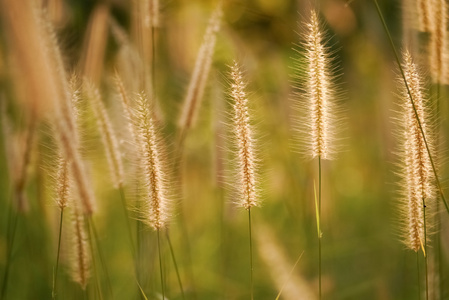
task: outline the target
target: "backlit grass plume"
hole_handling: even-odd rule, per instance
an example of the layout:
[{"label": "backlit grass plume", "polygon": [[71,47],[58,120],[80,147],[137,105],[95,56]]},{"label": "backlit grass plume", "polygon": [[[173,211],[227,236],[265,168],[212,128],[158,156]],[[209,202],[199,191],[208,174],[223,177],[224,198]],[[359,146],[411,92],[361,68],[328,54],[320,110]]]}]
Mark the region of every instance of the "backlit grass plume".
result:
[{"label": "backlit grass plume", "polygon": [[338,97],[337,90],[333,82],[332,66],[332,62],[325,39],[325,33],[321,30],[317,12],[311,11],[310,21],[305,24],[306,33],[304,32],[302,50],[297,50],[304,56],[296,62],[294,68],[296,72],[294,76],[296,90],[294,96],[299,101],[298,108],[302,115],[297,127],[301,134],[302,153],[312,158],[319,157],[322,159],[332,159],[337,151],[336,137],[338,128],[338,115],[339,111],[335,102]]},{"label": "backlit grass plume", "polygon": [[418,0],[416,1],[417,9],[419,26],[419,30],[423,32],[431,32],[433,25],[433,18],[434,18],[432,6],[433,4],[431,0]]},{"label": "backlit grass plume", "polygon": [[[434,200],[435,196],[434,175],[424,139],[417,120],[415,114],[407,89],[401,76],[399,79],[401,83],[401,89],[400,96],[401,100],[400,109],[400,116],[397,122],[400,129],[399,137],[400,139],[400,160],[402,183],[402,192],[401,207],[403,227],[403,241],[406,246],[416,252],[421,248],[426,246],[425,209],[424,205],[429,206],[428,202]],[[405,51],[403,54],[403,68],[409,90],[414,102],[417,114],[421,123],[422,130],[426,138],[430,151],[434,153],[434,148],[433,143],[434,139],[432,135],[434,133],[432,123],[431,112],[425,90],[423,81],[409,52]]]},{"label": "backlit grass plume", "polygon": [[203,95],[212,62],[213,53],[216,41],[216,34],[220,29],[220,24],[222,13],[221,3],[219,5],[211,16],[202,44],[198,52],[192,76],[189,84],[187,93],[178,123],[179,126],[183,132],[191,128],[195,122]]},{"label": "backlit grass plume", "polygon": [[140,93],[136,100],[136,108],[135,120],[138,131],[139,146],[141,151],[141,160],[140,165],[143,170],[144,184],[145,185],[143,198],[145,202],[142,209],[143,217],[143,221],[155,230],[163,229],[167,223],[169,218],[169,206],[168,193],[166,185],[166,174],[163,168],[163,162],[161,145],[161,141],[157,136],[157,132],[151,114],[145,94]]},{"label": "backlit grass plume", "polygon": [[254,206],[258,206],[259,202],[256,186],[257,163],[255,155],[253,130],[252,130],[250,122],[250,116],[248,110],[248,100],[244,90],[246,85],[243,81],[242,75],[238,63],[234,61],[234,65],[231,68],[231,77],[232,79],[231,94],[233,102],[233,129],[232,129],[237,141],[238,165],[238,180],[240,195],[239,199],[239,204],[247,210]]},{"label": "backlit grass plume", "polygon": [[72,212],[72,242],[71,249],[72,253],[71,262],[71,271],[72,279],[80,285],[82,289],[86,289],[90,275],[90,259],[91,261],[89,246],[87,239],[86,227],[85,225],[84,218],[76,204],[74,208]]},{"label": "backlit grass plume", "polygon": [[432,0],[432,6],[434,9],[434,15],[431,17],[434,19],[432,31],[430,36],[429,51],[429,59],[432,81],[436,83],[444,84],[448,84],[448,76],[447,72],[448,66],[448,59],[447,55],[448,47],[448,40],[447,27],[448,15],[447,11],[448,7],[446,0]]},{"label": "backlit grass plume", "polygon": [[92,83],[85,82],[85,87],[88,97],[92,104],[96,117],[98,127],[105,150],[108,163],[112,177],[114,186],[116,188],[123,186],[124,174],[122,160],[117,139],[110,120],[98,89]]}]

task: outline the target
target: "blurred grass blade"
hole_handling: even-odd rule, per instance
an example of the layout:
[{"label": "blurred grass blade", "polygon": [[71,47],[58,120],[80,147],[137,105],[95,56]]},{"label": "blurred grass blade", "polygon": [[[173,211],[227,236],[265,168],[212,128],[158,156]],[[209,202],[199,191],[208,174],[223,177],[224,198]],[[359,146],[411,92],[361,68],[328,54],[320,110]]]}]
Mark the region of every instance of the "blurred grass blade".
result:
[{"label": "blurred grass blade", "polygon": [[[300,260],[304,253],[304,251],[302,251],[292,268],[291,272],[290,272],[288,277],[290,277],[288,278],[289,280],[291,276],[293,272]],[[279,300],[280,297],[282,292],[283,291],[285,286],[286,286],[288,280],[287,280],[282,287],[277,296],[275,300]]]}]

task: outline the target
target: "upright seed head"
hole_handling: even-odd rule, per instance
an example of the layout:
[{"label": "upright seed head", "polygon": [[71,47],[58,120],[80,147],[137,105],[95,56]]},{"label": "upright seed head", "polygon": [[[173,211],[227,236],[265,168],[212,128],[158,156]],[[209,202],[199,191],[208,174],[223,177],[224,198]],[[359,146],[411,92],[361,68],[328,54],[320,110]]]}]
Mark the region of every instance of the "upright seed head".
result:
[{"label": "upright seed head", "polygon": [[220,24],[222,13],[221,5],[219,5],[214,12],[209,20],[209,23],[205,33],[203,42],[199,50],[196,60],[193,73],[189,84],[187,93],[178,123],[179,127],[184,131],[190,129],[195,123],[200,105],[204,92],[212,61],[213,53],[216,41],[216,34],[220,29]]},{"label": "upright seed head", "polygon": [[158,139],[155,127],[148,105],[146,97],[144,93],[140,93],[137,98],[137,110],[135,116],[136,125],[138,129],[138,135],[139,145],[141,152],[141,166],[143,173],[145,189],[144,193],[145,204],[143,208],[143,214],[144,222],[156,230],[158,230],[166,226],[169,218],[169,206],[168,193],[166,185],[166,174],[163,168],[163,160],[162,156],[161,143]]},{"label": "upright seed head", "polygon": [[92,102],[97,121],[98,128],[100,132],[102,140],[106,153],[106,155],[111,174],[113,178],[114,187],[119,188],[123,183],[123,167],[117,139],[108,115],[105,107],[101,99],[100,91],[94,86],[92,84],[86,83],[86,90],[89,98]]},{"label": "upright seed head", "polygon": [[419,30],[423,32],[431,32],[433,25],[433,12],[431,0],[418,0],[416,1],[418,17],[419,25]]},{"label": "upright seed head", "polygon": [[82,289],[86,288],[90,275],[90,262],[91,258],[89,252],[89,245],[87,241],[86,230],[85,226],[84,217],[80,212],[76,204],[74,206],[72,217],[72,242],[71,273],[73,281],[79,283]]},{"label": "upright seed head", "polygon": [[67,161],[59,154],[58,161],[58,168],[56,176],[56,203],[62,211],[67,206],[69,198],[70,179],[69,178],[69,167]]},{"label": "upright seed head", "polygon": [[447,84],[448,83],[448,58],[447,54],[448,48],[447,23],[448,16],[447,13],[447,5],[446,0],[432,0],[432,6],[434,8],[434,15],[432,18],[434,21],[430,37],[429,50],[429,59],[432,81],[436,83]]},{"label": "upright seed head", "polygon": [[310,21],[304,25],[306,30],[303,37],[302,54],[304,58],[299,60],[294,69],[300,73],[304,73],[304,77],[302,74],[295,74],[295,78],[300,82],[294,87],[296,90],[294,96],[300,100],[298,109],[303,115],[301,120],[298,124],[298,130],[302,135],[303,153],[312,158],[319,157],[322,159],[332,159],[337,151],[336,137],[338,118],[338,108],[336,104],[337,90],[332,80],[331,65],[332,60],[329,56],[324,34],[320,27],[320,23],[316,11],[311,11]]},{"label": "upright seed head", "polygon": [[256,186],[256,170],[257,166],[255,157],[254,140],[253,133],[251,127],[246,94],[244,90],[245,84],[242,79],[242,74],[236,61],[231,68],[231,76],[232,80],[231,95],[234,102],[233,105],[233,131],[237,140],[238,158],[238,173],[240,188],[240,205],[247,210],[254,206],[258,205],[258,200]]},{"label": "upright seed head", "polygon": [[428,153],[425,144],[424,138],[420,129],[410,97],[411,96],[414,102],[416,111],[419,119],[430,150],[433,151],[432,125],[430,119],[430,112],[427,101],[425,97],[424,85],[415,65],[409,52],[405,51],[403,54],[403,67],[406,80],[410,93],[409,94],[402,77],[399,78],[402,87],[400,95],[401,99],[401,118],[397,121],[401,129],[400,133],[401,143],[401,173],[403,188],[402,193],[403,235],[405,245],[412,250],[417,251],[425,244],[424,235],[424,213],[423,202],[427,203],[435,198],[434,175]]}]

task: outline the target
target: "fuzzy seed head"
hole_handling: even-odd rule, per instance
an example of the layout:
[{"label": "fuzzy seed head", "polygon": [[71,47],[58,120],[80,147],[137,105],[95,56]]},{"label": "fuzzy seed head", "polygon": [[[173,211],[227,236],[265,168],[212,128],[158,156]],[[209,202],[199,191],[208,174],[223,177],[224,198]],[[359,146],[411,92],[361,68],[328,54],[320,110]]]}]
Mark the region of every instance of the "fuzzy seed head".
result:
[{"label": "fuzzy seed head", "polygon": [[136,125],[138,129],[139,144],[141,152],[141,165],[144,177],[145,193],[144,197],[145,201],[143,214],[145,223],[156,230],[163,228],[167,223],[169,218],[167,189],[166,186],[166,173],[164,173],[162,155],[161,144],[158,139],[153,119],[151,117],[151,113],[148,107],[146,96],[141,92],[137,98]]},{"label": "fuzzy seed head", "polygon": [[[402,209],[404,226],[403,230],[404,242],[407,247],[417,252],[425,244],[424,237],[424,217],[423,200],[427,203],[435,198],[434,177],[432,167],[422,134],[408,92],[402,79],[402,84],[401,98],[403,102],[401,106],[402,112],[402,118],[400,119],[402,146],[401,156],[402,160],[401,164],[402,168],[403,189],[402,194]],[[405,76],[424,134],[429,145],[429,150],[433,151],[430,117],[429,110],[426,106],[425,94],[422,81],[410,54],[405,51],[403,66]]]},{"label": "fuzzy seed head", "polygon": [[79,283],[82,289],[86,288],[90,275],[90,252],[86,234],[84,216],[80,213],[78,209],[75,205],[72,217],[72,251],[71,272],[73,281]]},{"label": "fuzzy seed head", "polygon": [[338,108],[336,104],[337,94],[337,89],[332,81],[331,66],[332,60],[328,53],[324,34],[320,27],[318,16],[315,11],[311,11],[310,21],[305,24],[305,31],[303,38],[302,51],[299,51],[303,56],[296,65],[296,70],[299,73],[294,75],[299,84],[294,86],[295,90],[294,95],[298,100],[298,111],[302,114],[300,122],[297,123],[297,128],[301,135],[301,140],[302,152],[307,156],[311,158],[318,157],[322,159],[332,159],[337,151],[336,138],[338,115]]},{"label": "fuzzy seed head", "polygon": [[220,23],[222,15],[222,9],[220,4],[212,15],[205,33],[203,42],[199,50],[196,60],[193,73],[189,84],[187,94],[183,106],[178,124],[183,130],[187,130],[193,126],[196,120],[201,101],[204,93],[212,61],[216,40],[216,34],[220,29]]},{"label": "fuzzy seed head", "polygon": [[232,85],[231,86],[231,95],[234,102],[233,107],[234,116],[233,117],[233,130],[237,140],[238,158],[238,172],[240,188],[240,205],[247,210],[254,206],[258,206],[258,199],[256,191],[256,165],[253,134],[251,128],[246,94],[244,90],[245,86],[239,66],[236,61],[231,68]]},{"label": "fuzzy seed head", "polygon": [[66,160],[61,156],[58,159],[58,168],[56,176],[56,202],[59,208],[62,210],[67,207],[69,196],[70,183],[69,174],[69,166]]},{"label": "fuzzy seed head", "polygon": [[423,32],[431,32],[433,25],[433,17],[432,0],[418,0],[416,1],[418,17],[419,25],[419,30]]},{"label": "fuzzy seed head", "polygon": [[87,84],[87,89],[88,97],[92,102],[97,121],[98,128],[100,132],[102,140],[106,153],[106,155],[111,174],[113,178],[114,187],[118,188],[123,185],[124,172],[118,142],[114,131],[105,107],[103,102],[102,102],[100,93],[98,89],[91,84]]},{"label": "fuzzy seed head", "polygon": [[449,84],[447,72],[448,66],[448,61],[447,50],[448,52],[447,21],[448,17],[447,10],[448,9],[446,0],[432,0],[432,7],[434,7],[434,20],[433,29],[430,36],[429,50],[430,66],[432,81],[436,83]]}]

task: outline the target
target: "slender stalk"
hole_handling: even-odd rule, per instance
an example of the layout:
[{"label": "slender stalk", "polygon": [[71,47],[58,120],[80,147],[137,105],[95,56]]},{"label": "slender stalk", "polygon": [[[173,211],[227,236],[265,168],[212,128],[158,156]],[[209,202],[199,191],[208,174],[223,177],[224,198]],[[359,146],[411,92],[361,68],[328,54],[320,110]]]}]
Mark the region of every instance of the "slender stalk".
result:
[{"label": "slender stalk", "polygon": [[425,200],[423,197],[422,201],[423,205],[423,210],[424,230],[424,249],[425,253],[424,254],[425,268],[425,272],[426,292],[426,300],[430,299],[429,298],[428,293],[429,288],[428,285],[428,262],[427,241],[427,237],[426,218],[426,207]]},{"label": "slender stalk", "polygon": [[58,242],[57,255],[55,269],[53,281],[52,298],[55,299],[56,299],[57,282],[60,253],[61,242],[62,232],[63,221],[64,209],[61,209],[60,216],[60,220],[59,233]]},{"label": "slender stalk", "polygon": [[418,300],[420,300],[421,293],[420,280],[419,262],[419,254],[420,253],[416,252],[417,256],[416,255],[417,259],[417,276],[418,282],[417,280],[418,286]]},{"label": "slender stalk", "polygon": [[6,294],[10,268],[15,237],[17,224],[18,220],[18,213],[14,211],[12,207],[13,205],[11,200],[10,205],[7,228],[7,254],[6,258],[7,258],[3,280],[2,287],[1,295],[1,299],[5,299]]},{"label": "slender stalk", "polygon": [[[88,221],[88,232],[90,248],[91,252],[92,262],[94,273],[94,274],[96,281],[96,287],[98,295],[100,298],[100,300],[103,300],[103,298],[101,286],[99,279],[99,275],[97,266],[95,258],[93,244],[93,240],[91,227],[91,219],[89,216]],[[87,300],[87,288],[85,291],[85,297]]]},{"label": "slender stalk", "polygon": [[382,13],[378,4],[377,0],[372,0],[375,4],[379,17],[382,23],[384,29],[388,37],[390,45],[394,53],[395,57],[406,87],[413,109],[418,125],[422,135],[432,168],[434,174],[437,187],[442,200],[445,206],[447,212],[449,213],[449,207],[446,200],[438,177],[433,159],[428,144],[427,139],[424,133],[421,122],[418,115],[413,97],[411,93],[410,88],[407,82],[403,68],[397,51],[390,33]]},{"label": "slender stalk", "polygon": [[254,299],[253,294],[253,266],[252,247],[252,238],[251,219],[251,208],[248,208],[248,215],[249,233],[249,242],[250,260],[250,288],[251,300],[253,300]]},{"label": "slender stalk", "polygon": [[322,288],[321,281],[322,275],[321,277],[322,267],[321,249],[322,251],[321,238],[322,234],[321,233],[321,228],[320,224],[321,216],[321,156],[318,156],[318,169],[319,175],[318,173],[319,178],[318,179],[319,183],[318,200],[318,227],[320,231],[319,230],[318,237],[318,244],[319,264],[319,299],[323,298],[322,297]]},{"label": "slender stalk", "polygon": [[165,300],[165,292],[163,276],[162,259],[161,251],[160,234],[160,230],[158,227],[157,231],[158,247],[158,251],[160,270],[161,287],[162,291],[162,299]]},{"label": "slender stalk", "polygon": [[186,300],[183,288],[181,279],[178,268],[177,263],[172,245],[169,235],[168,230],[166,230],[166,236],[169,246],[171,254],[175,269],[178,281],[183,299]]},{"label": "slender stalk", "polygon": [[131,226],[129,220],[130,219],[129,216],[127,207],[125,194],[124,192],[124,188],[122,184],[119,185],[119,190],[121,198],[124,214],[125,215],[127,228],[130,242],[131,244],[133,258],[134,262],[136,258],[136,251],[133,238],[132,235]]},{"label": "slender stalk", "polygon": [[112,300],[113,296],[112,287],[108,270],[104,257],[102,250],[100,246],[98,234],[92,218],[90,215],[88,222],[93,233],[94,240],[97,250],[98,254],[100,258],[100,262],[102,266],[103,271],[105,274],[106,280],[110,294]]}]

